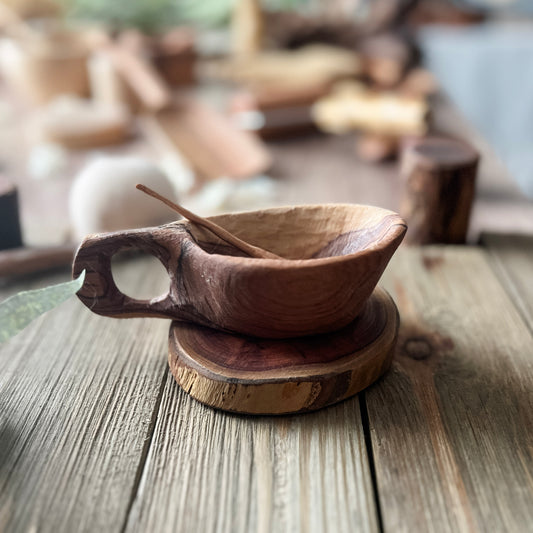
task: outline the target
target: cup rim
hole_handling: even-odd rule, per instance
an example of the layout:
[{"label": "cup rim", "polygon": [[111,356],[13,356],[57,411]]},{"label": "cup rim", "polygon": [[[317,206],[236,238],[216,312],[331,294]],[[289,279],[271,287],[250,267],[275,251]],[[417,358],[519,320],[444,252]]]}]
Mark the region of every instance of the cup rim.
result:
[{"label": "cup rim", "polygon": [[[279,206],[265,209],[242,211],[210,216],[205,218],[214,219],[226,215],[247,215],[260,212],[273,212],[291,208],[306,209],[320,207],[327,205],[333,207],[370,208],[382,211],[383,217],[391,217],[392,219],[384,238],[377,242],[375,246],[367,247],[349,254],[317,258],[297,259],[284,258],[278,259],[245,257],[211,253],[203,249],[194,238],[190,231],[186,231],[186,239],[194,245],[194,253],[203,259],[214,258],[219,262],[234,265],[244,266],[252,268],[264,268],[274,270],[313,268],[350,261],[356,258],[361,258],[392,247],[394,252],[401,242],[407,230],[407,222],[396,212],[380,207],[362,204],[331,203],[329,204],[305,204],[293,206]],[[193,223],[185,219],[181,219],[168,225],[176,227],[190,228]]]}]

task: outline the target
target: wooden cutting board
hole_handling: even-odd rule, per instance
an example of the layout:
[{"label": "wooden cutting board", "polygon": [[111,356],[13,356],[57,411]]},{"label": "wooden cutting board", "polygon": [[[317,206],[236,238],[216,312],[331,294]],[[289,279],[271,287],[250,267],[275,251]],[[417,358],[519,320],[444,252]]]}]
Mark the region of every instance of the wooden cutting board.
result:
[{"label": "wooden cutting board", "polygon": [[394,301],[383,289],[377,288],[356,320],[346,327],[333,333],[283,340],[263,339],[241,336],[181,322],[171,323],[169,338],[169,366],[178,384],[194,398],[210,406],[224,410],[250,414],[284,414],[316,410],[354,395],[377,380],[390,366],[397,337],[399,317]]}]

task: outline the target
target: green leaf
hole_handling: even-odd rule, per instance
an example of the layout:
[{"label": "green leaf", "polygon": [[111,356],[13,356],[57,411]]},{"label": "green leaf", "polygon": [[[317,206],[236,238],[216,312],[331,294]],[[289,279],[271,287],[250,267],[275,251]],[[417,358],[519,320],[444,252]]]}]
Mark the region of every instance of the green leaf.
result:
[{"label": "green leaf", "polygon": [[83,285],[85,278],[85,269],[77,279],[67,282],[35,290],[21,292],[7,299],[0,304],[0,343],[4,342],[22,330],[36,318],[65,301],[77,292]]}]

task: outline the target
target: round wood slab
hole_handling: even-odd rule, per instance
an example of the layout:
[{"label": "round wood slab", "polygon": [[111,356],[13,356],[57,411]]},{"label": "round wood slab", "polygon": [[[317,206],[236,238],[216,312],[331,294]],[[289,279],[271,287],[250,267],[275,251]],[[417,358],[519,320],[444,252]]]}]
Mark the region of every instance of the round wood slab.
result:
[{"label": "round wood slab", "polygon": [[218,331],[204,327],[176,321],[171,324],[169,336],[169,366],[178,384],[194,398],[212,407],[235,412],[251,414],[283,414],[315,410],[347,398],[357,393],[375,381],[389,368],[396,343],[399,320],[397,309],[391,297],[383,289],[377,288],[356,320],[341,330],[332,333],[282,340],[247,337]]}]

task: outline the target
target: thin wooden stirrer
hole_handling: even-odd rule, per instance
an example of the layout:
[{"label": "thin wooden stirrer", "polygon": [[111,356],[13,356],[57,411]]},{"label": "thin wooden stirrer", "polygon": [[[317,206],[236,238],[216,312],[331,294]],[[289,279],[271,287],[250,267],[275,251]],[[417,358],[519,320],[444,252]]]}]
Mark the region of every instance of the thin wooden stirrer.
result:
[{"label": "thin wooden stirrer", "polygon": [[137,184],[135,188],[159,200],[180,214],[185,218],[194,223],[204,227],[226,242],[234,246],[240,250],[246,253],[251,257],[263,259],[282,259],[281,257],[261,248],[252,245],[240,239],[218,225],[211,221],[193,213],[181,206],[160,195],[156,192],[142,184]]}]

